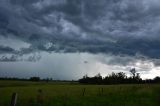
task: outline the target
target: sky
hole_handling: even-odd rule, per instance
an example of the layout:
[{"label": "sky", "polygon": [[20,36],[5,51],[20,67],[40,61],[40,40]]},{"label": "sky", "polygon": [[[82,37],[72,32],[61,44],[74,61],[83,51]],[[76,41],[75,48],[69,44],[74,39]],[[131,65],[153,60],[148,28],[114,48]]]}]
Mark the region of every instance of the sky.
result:
[{"label": "sky", "polygon": [[62,80],[76,80],[80,78],[84,75],[93,76],[100,72],[103,77],[113,72],[125,72],[128,76],[130,75],[129,70],[134,67],[143,79],[153,78],[156,76],[160,76],[160,6],[160,0],[85,0],[0,0],[0,77],[11,77],[28,78],[34,76],[38,76],[42,78],[50,78]]}]

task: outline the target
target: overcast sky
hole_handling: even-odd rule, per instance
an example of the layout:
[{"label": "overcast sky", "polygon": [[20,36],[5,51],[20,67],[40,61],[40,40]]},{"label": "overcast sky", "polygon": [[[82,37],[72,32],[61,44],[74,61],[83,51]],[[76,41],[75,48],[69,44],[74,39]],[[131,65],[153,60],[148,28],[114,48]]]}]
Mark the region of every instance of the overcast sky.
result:
[{"label": "overcast sky", "polygon": [[104,76],[112,72],[124,72],[128,75],[131,68],[135,67],[143,79],[148,78],[153,78],[160,75],[160,0],[0,0],[0,77],[24,77],[39,76],[43,78],[50,77],[57,79],[76,79],[80,78],[85,74],[92,76],[100,72]]}]

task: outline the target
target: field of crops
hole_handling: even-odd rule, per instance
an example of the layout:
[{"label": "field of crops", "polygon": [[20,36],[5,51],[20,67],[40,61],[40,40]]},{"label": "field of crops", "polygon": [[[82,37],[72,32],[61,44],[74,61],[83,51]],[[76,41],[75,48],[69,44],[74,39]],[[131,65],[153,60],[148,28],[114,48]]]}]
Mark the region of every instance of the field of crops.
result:
[{"label": "field of crops", "polygon": [[18,95],[17,101],[17,105],[15,106],[160,106],[160,85],[156,84],[150,85],[146,84],[136,85],[84,85],[76,83],[58,82],[60,83],[54,82],[37,82],[17,81],[0,81],[0,106],[10,106],[10,104],[12,93],[16,92]]}]

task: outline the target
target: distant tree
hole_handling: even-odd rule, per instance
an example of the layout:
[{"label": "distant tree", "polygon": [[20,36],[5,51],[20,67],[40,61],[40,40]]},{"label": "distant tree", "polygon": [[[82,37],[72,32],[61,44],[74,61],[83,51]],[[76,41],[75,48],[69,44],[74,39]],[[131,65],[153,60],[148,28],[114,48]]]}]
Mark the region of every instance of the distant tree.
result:
[{"label": "distant tree", "polygon": [[86,73],[83,77],[83,79],[88,78],[88,75]]},{"label": "distant tree", "polygon": [[51,81],[54,79],[50,78],[50,82]]},{"label": "distant tree", "polygon": [[48,78],[46,78],[45,81],[48,82],[51,80]]},{"label": "distant tree", "polygon": [[135,78],[138,79],[142,79],[140,77],[140,73],[136,73],[136,74]]},{"label": "distant tree", "polygon": [[136,73],[136,74],[135,78],[136,82],[141,83],[142,81],[141,76],[140,78],[140,73]]},{"label": "distant tree", "polygon": [[94,76],[99,78],[100,77],[102,77],[100,73],[99,73],[96,75]]},{"label": "distant tree", "polygon": [[28,80],[33,81],[40,81],[40,77],[30,77],[30,79]]},{"label": "distant tree", "polygon": [[160,83],[160,76],[159,78],[158,76],[154,78],[153,81],[155,83]]},{"label": "distant tree", "polygon": [[82,79],[79,79],[79,82],[82,83],[88,83],[89,82],[89,78],[87,74],[85,75],[84,75]]},{"label": "distant tree", "polygon": [[126,78],[127,78],[126,74],[122,72],[116,73],[112,72],[112,73],[104,78],[103,81],[105,84],[113,84],[126,83]]},{"label": "distant tree", "polygon": [[102,77],[100,73],[99,73],[92,78],[93,80],[94,78],[94,83],[99,84],[103,83],[102,82]]},{"label": "distant tree", "polygon": [[126,74],[122,72],[118,72],[120,73],[117,73],[117,77],[120,79],[125,79],[126,78]]},{"label": "distant tree", "polygon": [[84,78],[79,79],[80,84],[81,83],[92,84],[134,84],[149,83],[155,83],[159,82],[160,84],[160,77],[157,77],[153,80],[142,80],[140,77],[140,73],[137,73],[135,69],[135,68],[131,69],[130,71],[132,75],[131,77],[127,77],[125,73],[123,72],[116,73],[112,72],[112,73],[108,75],[103,78],[102,77],[100,73],[97,74],[93,77],[89,77],[86,75],[82,77]]},{"label": "distant tree", "polygon": [[133,67],[130,71],[132,75],[132,78],[135,78],[136,74],[136,69],[134,68]]}]

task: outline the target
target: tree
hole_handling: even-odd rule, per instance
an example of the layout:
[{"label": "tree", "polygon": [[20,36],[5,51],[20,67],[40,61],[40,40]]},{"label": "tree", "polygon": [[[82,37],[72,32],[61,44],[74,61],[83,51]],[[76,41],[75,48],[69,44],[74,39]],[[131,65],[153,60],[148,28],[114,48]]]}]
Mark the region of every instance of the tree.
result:
[{"label": "tree", "polygon": [[30,77],[30,81],[40,81],[40,77]]},{"label": "tree", "polygon": [[101,78],[102,80],[102,77],[100,73],[98,73],[98,74],[94,76],[97,78]]},{"label": "tree", "polygon": [[136,79],[142,79],[140,77],[140,73],[136,73]]},{"label": "tree", "polygon": [[153,81],[155,83],[160,83],[160,76],[159,78],[158,76],[154,78]]},{"label": "tree", "polygon": [[93,83],[100,84],[102,83],[102,77],[100,73],[99,73],[92,78],[94,81]]},{"label": "tree", "polygon": [[88,77],[88,75],[86,73],[83,77],[83,79],[89,78]]},{"label": "tree", "polygon": [[132,75],[132,78],[135,78],[136,74],[136,69],[134,68],[133,67],[130,71]]},{"label": "tree", "polygon": [[125,79],[126,78],[126,74],[122,72],[118,72],[120,73],[117,73],[118,78],[121,79]]}]

